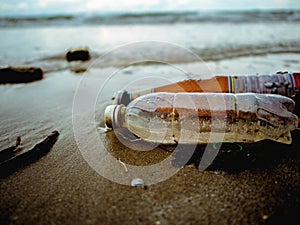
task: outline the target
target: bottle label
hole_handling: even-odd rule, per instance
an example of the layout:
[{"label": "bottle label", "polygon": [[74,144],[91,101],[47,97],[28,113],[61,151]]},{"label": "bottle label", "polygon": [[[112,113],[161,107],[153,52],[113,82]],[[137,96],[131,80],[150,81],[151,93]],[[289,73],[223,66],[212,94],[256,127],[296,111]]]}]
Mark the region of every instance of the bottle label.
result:
[{"label": "bottle label", "polygon": [[285,74],[262,75],[255,76],[251,75],[241,76],[237,76],[229,75],[228,78],[229,93],[246,93],[248,92],[257,93],[278,94],[290,97],[295,94],[295,83],[293,75],[290,73],[283,73]]}]

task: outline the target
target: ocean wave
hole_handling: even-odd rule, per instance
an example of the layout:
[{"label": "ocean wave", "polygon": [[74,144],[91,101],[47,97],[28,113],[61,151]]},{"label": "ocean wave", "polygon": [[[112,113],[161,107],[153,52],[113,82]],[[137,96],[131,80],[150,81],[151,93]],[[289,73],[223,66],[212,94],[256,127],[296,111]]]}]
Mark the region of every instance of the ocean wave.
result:
[{"label": "ocean wave", "polygon": [[[221,48],[189,48],[193,54],[186,54],[187,52],[172,47],[172,46],[161,48],[151,48],[151,43],[147,46],[141,46],[140,48],[130,49],[130,48],[125,51],[117,51],[109,52],[109,54],[98,52],[91,52],[92,60],[87,65],[93,64],[93,66],[102,68],[109,67],[125,67],[129,65],[131,66],[152,64],[161,64],[161,62],[165,62],[177,64],[190,63],[200,59],[204,61],[216,61],[241,57],[263,56],[269,54],[276,54],[295,53],[300,54],[300,43],[293,42],[289,43],[279,43],[275,45],[266,44],[254,45],[243,45],[236,47],[232,46],[228,46]],[[30,64],[41,67],[46,72],[52,72],[68,69],[68,63],[65,58],[65,54],[55,54],[57,55],[52,55],[31,61],[27,61],[26,64]],[[158,61],[146,61],[147,58],[151,59],[155,58]],[[140,52],[144,52],[144,56],[141,56]],[[136,64],[132,64],[132,62],[137,62]]]},{"label": "ocean wave", "polygon": [[235,47],[236,46],[227,46],[226,48],[212,49],[191,49],[204,60],[209,61],[214,61],[233,58],[242,57],[253,56],[257,56],[271,54],[297,53],[300,53],[300,42],[292,42],[288,43],[267,44],[247,45],[243,45]]},{"label": "ocean wave", "polygon": [[253,23],[262,22],[266,23],[277,22],[300,22],[300,11],[296,10],[278,10],[276,11],[210,11],[198,12],[194,11],[184,12],[151,12],[131,13],[112,13],[88,15],[89,14],[64,15],[42,16],[18,16],[0,17],[0,27],[31,26],[54,26],[59,25],[63,26],[86,25],[115,25],[138,24],[160,24],[189,23]]},{"label": "ocean wave", "polygon": [[59,15],[53,16],[55,15],[51,16],[20,16],[0,17],[0,27],[5,27],[26,26],[30,26],[49,25],[61,25],[72,24],[76,20],[76,16],[66,15]]}]

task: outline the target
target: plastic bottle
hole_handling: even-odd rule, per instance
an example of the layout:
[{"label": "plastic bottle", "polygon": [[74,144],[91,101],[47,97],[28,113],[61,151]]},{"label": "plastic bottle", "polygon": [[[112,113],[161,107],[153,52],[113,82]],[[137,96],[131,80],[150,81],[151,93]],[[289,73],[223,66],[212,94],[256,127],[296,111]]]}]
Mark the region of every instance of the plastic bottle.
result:
[{"label": "plastic bottle", "polygon": [[[252,93],[240,94],[206,93],[152,93],[140,97],[131,102],[126,108],[124,105],[111,105],[106,108],[104,117],[106,126],[113,129],[120,128],[126,128],[141,139],[146,141],[165,144],[174,144],[178,143],[187,144],[198,144],[218,142],[256,142],[264,139],[268,139],[283,143],[290,144],[292,140],[290,132],[298,127],[297,116],[290,112],[294,109],[295,104],[293,100],[285,96],[270,94],[256,94]],[[213,134],[219,138],[218,140],[213,138],[210,134]]]},{"label": "plastic bottle", "polygon": [[269,75],[255,75],[235,76],[231,75],[225,76],[215,76],[210,79],[198,80],[190,79],[167,85],[139,91],[133,92],[121,91],[117,92],[113,98],[113,104],[121,104],[128,105],[131,101],[140,96],[151,93],[162,92],[201,92],[224,93],[245,93],[249,92],[254,93],[258,93],[279,94],[285,96],[290,97],[300,90],[300,73],[279,72],[281,73]]}]

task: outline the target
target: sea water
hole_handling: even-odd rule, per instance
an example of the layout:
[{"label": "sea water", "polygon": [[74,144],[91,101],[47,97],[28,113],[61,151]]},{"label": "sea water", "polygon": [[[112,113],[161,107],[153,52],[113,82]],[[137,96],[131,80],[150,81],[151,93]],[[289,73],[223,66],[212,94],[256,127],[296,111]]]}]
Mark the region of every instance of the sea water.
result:
[{"label": "sea water", "polygon": [[[11,65],[35,65],[43,67],[49,72],[66,68],[65,54],[70,48],[83,47],[89,48],[94,59],[103,55],[120,46],[135,42],[152,41],[165,42],[178,45],[198,55],[202,60],[209,61],[221,60],[243,56],[254,56],[275,53],[300,53],[300,11],[295,11],[279,10],[275,11],[212,11],[190,12],[169,12],[123,13],[87,14],[43,16],[12,16],[0,17],[0,47],[1,57],[0,66]],[[173,49],[157,48],[151,48],[151,43],[144,46],[144,50],[153,55],[161,55],[178,63],[191,61],[184,54],[174,54]],[[100,66],[126,66],[132,59],[132,53],[129,49],[121,54],[115,55]]]}]

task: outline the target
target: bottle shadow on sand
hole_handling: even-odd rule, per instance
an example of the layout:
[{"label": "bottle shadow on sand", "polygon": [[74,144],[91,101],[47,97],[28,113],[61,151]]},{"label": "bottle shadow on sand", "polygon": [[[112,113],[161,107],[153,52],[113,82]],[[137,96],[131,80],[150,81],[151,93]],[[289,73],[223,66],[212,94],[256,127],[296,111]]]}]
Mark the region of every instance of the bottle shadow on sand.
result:
[{"label": "bottle shadow on sand", "polygon": [[[207,148],[206,145],[198,145],[187,163],[183,163],[182,160],[188,149],[184,146],[181,147],[182,150],[173,155],[174,159],[173,164],[176,166],[193,165],[200,170],[204,169],[213,171],[220,170],[230,173],[238,173],[250,169],[268,169],[280,164],[288,164],[299,165],[300,154],[299,150],[300,142],[300,129],[297,129],[292,132],[292,138],[293,142],[289,145],[267,140],[260,141],[255,143],[218,143]],[[210,162],[201,161],[203,156],[204,152],[208,155],[211,154],[214,158],[212,163]]]},{"label": "bottle shadow on sand", "polygon": [[[275,167],[276,165],[285,164],[295,165],[299,164],[300,154],[298,149],[300,145],[300,129],[292,130],[292,144],[288,145],[269,140],[265,140],[253,143],[217,143],[209,145],[202,145],[192,146],[180,144],[174,145],[157,145],[137,139],[133,140],[134,136],[128,136],[129,131],[125,129],[121,131],[107,132],[105,136],[102,140],[107,150],[116,158],[120,159],[125,163],[133,165],[147,165],[159,162],[167,157],[172,156],[172,165],[179,168],[188,165],[194,165],[196,169],[213,171],[220,170],[229,173],[238,173],[245,170],[258,169],[266,169]],[[150,149],[146,151],[140,151],[137,149]],[[124,134],[119,136],[120,132]]]}]

